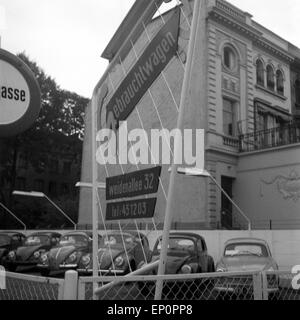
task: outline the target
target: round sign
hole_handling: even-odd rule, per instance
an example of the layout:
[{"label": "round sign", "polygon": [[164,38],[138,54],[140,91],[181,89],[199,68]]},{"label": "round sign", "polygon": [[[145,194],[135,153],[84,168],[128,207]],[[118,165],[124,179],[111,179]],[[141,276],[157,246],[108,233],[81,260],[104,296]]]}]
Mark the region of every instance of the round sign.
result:
[{"label": "round sign", "polygon": [[27,65],[20,59],[14,55],[0,48],[0,137],[12,136],[22,132],[29,128],[38,117],[41,105],[41,95],[39,86],[34,75]]}]

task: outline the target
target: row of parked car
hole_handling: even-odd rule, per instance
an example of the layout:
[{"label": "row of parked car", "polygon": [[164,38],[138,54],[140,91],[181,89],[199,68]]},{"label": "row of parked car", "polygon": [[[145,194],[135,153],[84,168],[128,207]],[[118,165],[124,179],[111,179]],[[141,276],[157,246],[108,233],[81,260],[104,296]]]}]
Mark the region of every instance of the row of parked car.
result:
[{"label": "row of parked car", "polygon": [[[75,269],[82,275],[90,275],[92,271],[92,233],[83,231],[72,231],[62,235],[56,232],[36,232],[25,237],[21,232],[0,232],[0,264],[4,265],[9,271],[16,271],[18,267],[25,266],[36,267],[43,276],[49,276],[51,272]],[[202,236],[189,232],[170,233],[166,269],[166,274],[186,274],[197,273],[254,271],[260,270],[273,271],[278,270],[278,266],[272,257],[270,249],[266,241],[252,238],[245,238],[231,239],[225,243],[223,254],[220,260],[215,264],[213,258],[208,252],[205,240]],[[123,232],[117,231],[110,231],[105,235],[98,238],[99,248],[98,255],[99,275],[124,275],[136,270],[148,263],[159,259],[161,247],[161,237],[158,238],[152,251],[150,248],[148,239],[142,232],[130,231]],[[235,290],[233,282],[229,283],[224,280],[217,288],[221,291]],[[273,290],[277,289],[275,284]]]}]

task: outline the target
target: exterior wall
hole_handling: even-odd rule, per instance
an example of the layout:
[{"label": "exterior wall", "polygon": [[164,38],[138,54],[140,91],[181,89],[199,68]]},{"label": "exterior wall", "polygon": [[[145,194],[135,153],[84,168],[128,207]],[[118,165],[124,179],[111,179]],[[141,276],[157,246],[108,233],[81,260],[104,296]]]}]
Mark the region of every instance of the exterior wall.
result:
[{"label": "exterior wall", "polygon": [[273,227],[277,227],[279,223],[289,225],[291,229],[299,227],[296,223],[300,218],[300,145],[293,145],[280,148],[276,150],[272,149],[249,154],[241,155],[239,159],[237,170],[237,178],[234,189],[234,197],[239,205],[256,225],[262,225],[268,224],[268,220],[272,220]]},{"label": "exterior wall", "polygon": [[[268,206],[255,196],[259,185],[257,180],[262,170],[272,170],[267,174],[281,174],[278,167],[288,170],[293,162],[298,171],[297,160],[290,161],[299,158],[298,146],[244,155],[239,153],[239,138],[223,135],[223,97],[231,98],[236,103],[238,120],[242,134],[253,133],[255,129],[255,117],[254,102],[257,97],[271,105],[292,112],[292,94],[290,66],[292,58],[288,51],[289,43],[253,21],[250,15],[221,0],[208,0],[208,12],[204,14],[199,27],[193,63],[193,71],[189,98],[186,104],[184,128],[206,128],[206,168],[220,184],[222,176],[235,178],[234,199],[252,219],[287,219],[278,208],[282,208],[288,203],[288,207],[291,211],[291,219],[297,217],[296,208],[289,202],[279,198],[276,194],[269,194],[269,202],[279,203],[275,208],[277,213],[267,210]],[[191,24],[193,1],[183,3],[179,36],[179,57],[174,57],[127,119],[128,129],[143,128],[148,132],[152,129],[172,129],[176,127],[177,118],[184,73],[184,64],[186,59],[189,34],[189,27],[185,19],[187,16]],[[221,215],[221,193],[213,182],[204,178],[189,178],[177,175],[175,197],[173,205],[174,215],[174,222],[186,227],[196,225],[200,228],[214,228],[220,225]],[[101,127],[106,116],[105,108],[117,88],[140,55],[168,17],[169,13],[151,23],[136,42],[122,64],[115,65],[104,82],[108,87],[108,94],[104,100]],[[280,68],[284,74],[284,98],[257,86],[255,61],[260,56],[266,64],[271,63],[275,68]],[[155,216],[157,222],[163,222],[169,179],[168,166],[163,166]],[[91,162],[90,115],[87,114],[86,126],[87,130],[84,146],[82,177],[81,181],[91,182]],[[105,167],[99,165],[99,181],[104,182],[106,177],[134,171],[146,168],[141,165],[109,165]],[[81,188],[80,224],[91,224],[91,190]],[[237,72],[229,72],[224,66],[222,55],[224,46],[228,44],[234,48],[238,58]],[[105,217],[105,193],[100,191],[101,209]],[[258,207],[253,214],[249,212],[255,202]],[[274,167],[273,163],[278,157],[281,161]],[[251,197],[246,196],[249,190]],[[289,171],[283,174],[290,175]]]},{"label": "exterior wall", "polygon": [[[156,80],[127,119],[128,130],[142,128],[148,132],[152,129],[159,129],[163,128],[171,130],[176,128],[178,114],[176,110],[179,106],[184,73],[184,66],[181,61],[185,62],[187,53],[188,39],[187,35],[189,28],[185,18],[181,15],[180,29],[178,45],[180,60],[176,55],[171,61],[160,76]],[[178,175],[175,182],[176,186],[173,208],[174,212],[174,224],[187,224],[205,227],[207,223],[207,192],[206,179],[188,178]],[[198,41],[194,63],[195,67],[192,76],[192,83],[191,96],[187,102],[184,123],[184,128],[201,128],[206,121],[201,114],[199,102],[206,106],[206,99],[200,100],[198,95],[206,95],[206,91],[200,90],[199,68],[206,67],[200,60],[203,47],[206,43],[206,37],[198,33]],[[146,28],[148,33],[144,32],[122,64],[116,65],[111,71],[108,77],[104,81],[110,91],[104,101],[103,111],[116,89],[136,61],[136,56],[140,55],[149,42],[148,35],[151,39],[162,26],[164,21],[157,19]],[[164,220],[166,197],[168,191],[169,175],[168,170],[171,165],[163,165],[161,177],[161,183],[157,196],[157,204],[154,218],[157,223],[162,223]],[[91,178],[91,162],[90,109],[87,109],[88,114],[86,118],[86,135],[84,145],[83,166],[81,182],[89,182]],[[118,175],[146,168],[144,165],[108,165],[104,166],[98,166],[98,181],[104,182],[106,177]],[[79,220],[80,225],[91,224],[91,191],[82,187],[80,197],[81,201],[80,205]],[[99,191],[101,210],[105,217],[105,192]],[[191,23],[191,14],[184,7],[185,13]],[[104,111],[100,119],[106,119]],[[206,86],[206,79],[204,79],[202,87]],[[168,16],[163,16],[166,21]],[[105,125],[101,120],[101,126]]]}]

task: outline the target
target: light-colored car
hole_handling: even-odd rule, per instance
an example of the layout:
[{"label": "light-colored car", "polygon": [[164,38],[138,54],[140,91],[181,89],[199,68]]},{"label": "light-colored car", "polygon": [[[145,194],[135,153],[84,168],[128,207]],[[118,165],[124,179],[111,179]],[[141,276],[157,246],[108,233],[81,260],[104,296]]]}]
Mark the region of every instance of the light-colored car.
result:
[{"label": "light-colored car", "polygon": [[[224,246],[223,254],[216,266],[216,272],[249,272],[249,275],[245,275],[221,277],[215,281],[215,289],[220,292],[236,294],[252,294],[253,284],[253,279],[250,272],[261,271],[266,271],[273,272],[278,271],[278,266],[275,260],[273,258],[268,243],[264,240],[252,238],[236,238],[227,241]],[[274,274],[275,275],[268,275],[268,290],[270,294],[278,291],[278,286],[279,280],[278,275]]]}]

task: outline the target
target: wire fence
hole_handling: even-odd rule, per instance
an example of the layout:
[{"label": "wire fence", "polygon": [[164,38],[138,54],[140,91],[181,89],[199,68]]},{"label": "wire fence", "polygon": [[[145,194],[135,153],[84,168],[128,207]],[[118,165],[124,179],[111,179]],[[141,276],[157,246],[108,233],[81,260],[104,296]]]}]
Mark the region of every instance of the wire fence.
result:
[{"label": "wire fence", "polygon": [[112,277],[89,278],[85,277],[79,278],[78,297],[79,300],[89,300],[93,299],[93,282],[97,282],[98,286],[96,299],[103,300],[154,300],[156,280],[163,279],[163,285],[162,300],[169,301],[200,300],[300,300],[300,290],[293,287],[293,280],[295,276],[289,272],[259,272],[221,273],[199,274],[187,275],[153,276],[133,276],[116,278]]},{"label": "wire fence", "polygon": [[64,279],[59,279],[47,278],[22,274],[11,273],[7,272],[5,276],[6,289],[0,289],[0,300],[63,300]]},{"label": "wire fence", "polygon": [[[0,289],[0,300],[63,300],[73,296],[72,300],[90,300],[94,299],[101,300],[135,300],[139,301],[148,300],[154,300],[155,294],[156,284],[158,280],[163,280],[163,287],[161,300],[166,301],[186,301],[197,300],[201,301],[210,300],[300,300],[300,276],[291,273],[291,271],[278,271],[266,272],[257,271],[255,272],[233,272],[198,274],[184,274],[159,276],[155,275],[139,276],[127,276],[117,277],[113,276],[91,277],[80,277],[77,279],[73,277],[73,285],[68,284],[68,279],[57,279],[10,273],[6,273],[6,289]],[[95,294],[93,287],[93,283],[97,283],[98,287]]]}]

